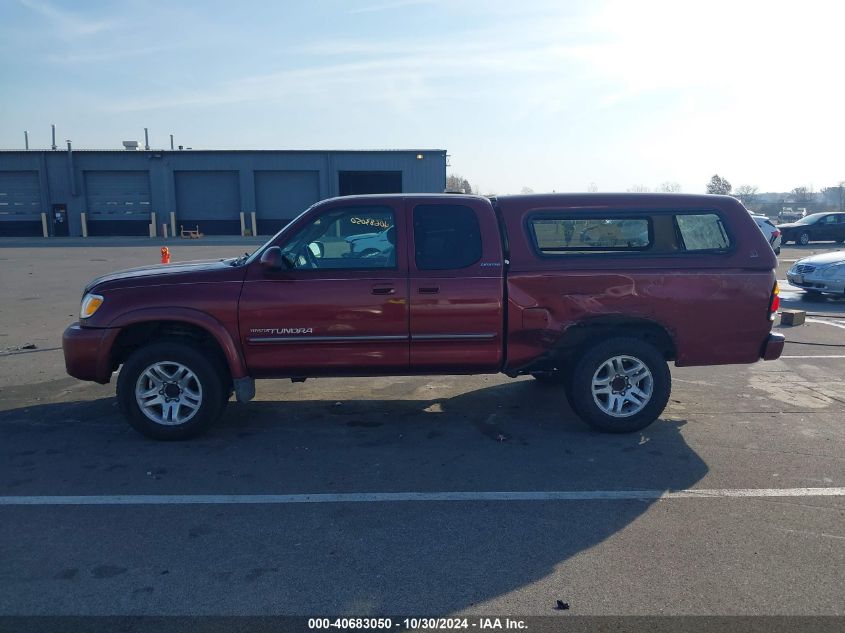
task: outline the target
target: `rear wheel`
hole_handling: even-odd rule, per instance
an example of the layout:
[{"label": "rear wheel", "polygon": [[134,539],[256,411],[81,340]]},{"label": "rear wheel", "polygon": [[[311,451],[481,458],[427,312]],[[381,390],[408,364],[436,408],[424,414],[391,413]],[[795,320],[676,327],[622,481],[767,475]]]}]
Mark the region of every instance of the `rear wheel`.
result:
[{"label": "rear wheel", "polygon": [[663,355],[653,346],[639,339],[619,337],[600,342],[587,350],[578,361],[573,372],[569,393],[571,407],[582,419],[594,428],[603,432],[624,433],[641,430],[657,419],[667,404],[671,388],[671,375]]},{"label": "rear wheel", "polygon": [[131,354],[120,371],[117,384],[117,395],[120,408],[133,428],[146,436],[160,440],[186,439],[202,433],[219,418],[228,399],[228,385],[219,362],[192,345],[179,341],[156,342],[140,348]]},{"label": "rear wheel", "polygon": [[805,231],[799,235],[797,242],[798,243],[802,245],[806,245],[808,244],[810,240],[810,236],[809,232]]}]

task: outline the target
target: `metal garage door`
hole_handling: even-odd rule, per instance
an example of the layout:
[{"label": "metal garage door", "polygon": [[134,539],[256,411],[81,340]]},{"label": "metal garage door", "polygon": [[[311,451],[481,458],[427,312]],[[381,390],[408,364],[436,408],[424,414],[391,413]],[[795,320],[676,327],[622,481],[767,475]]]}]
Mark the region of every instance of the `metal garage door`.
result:
[{"label": "metal garage door", "polygon": [[319,171],[255,171],[256,212],[258,233],[262,235],[272,235],[307,208],[320,199]]},{"label": "metal garage door", "polygon": [[182,225],[186,229],[194,229],[197,225],[202,233],[207,234],[240,235],[240,197],[239,176],[237,171],[176,171],[175,175],[177,212],[177,232]]},{"label": "metal garage door", "polygon": [[0,236],[42,236],[40,189],[38,171],[2,171],[0,175]]},{"label": "metal garage door", "polygon": [[149,171],[84,171],[87,215],[89,235],[148,235],[151,209]]}]

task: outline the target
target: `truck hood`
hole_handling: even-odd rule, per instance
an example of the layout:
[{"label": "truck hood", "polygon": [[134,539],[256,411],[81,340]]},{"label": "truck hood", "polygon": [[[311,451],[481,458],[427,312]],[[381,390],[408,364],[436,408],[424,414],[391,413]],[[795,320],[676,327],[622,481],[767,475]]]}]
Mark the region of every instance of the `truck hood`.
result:
[{"label": "truck hood", "polygon": [[86,293],[101,285],[107,284],[117,287],[123,286],[133,282],[148,278],[164,278],[156,280],[160,283],[166,283],[168,278],[186,274],[192,274],[213,271],[231,269],[231,259],[227,260],[217,259],[213,260],[198,260],[168,264],[161,264],[127,269],[103,275],[92,280],[85,288]]}]

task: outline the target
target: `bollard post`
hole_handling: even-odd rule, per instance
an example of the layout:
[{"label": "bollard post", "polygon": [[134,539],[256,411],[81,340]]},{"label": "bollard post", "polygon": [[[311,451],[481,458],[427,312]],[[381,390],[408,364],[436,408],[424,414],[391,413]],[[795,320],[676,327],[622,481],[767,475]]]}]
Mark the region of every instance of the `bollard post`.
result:
[{"label": "bollard post", "polygon": [[244,212],[240,212],[240,220],[241,236],[244,236],[246,227],[245,226],[245,214]]},{"label": "bollard post", "polygon": [[257,236],[258,235],[257,228],[257,223],[256,212],[252,210],[251,215],[252,233],[253,237]]},{"label": "bollard post", "polygon": [[43,237],[48,238],[49,236],[48,226],[47,219],[47,215],[44,211],[41,214],[42,227]]},{"label": "bollard post", "polygon": [[175,212],[170,212],[170,223],[171,233],[174,238],[177,234],[176,229],[176,216]]},{"label": "bollard post", "polygon": [[155,212],[151,212],[151,220],[150,224],[152,228],[151,229],[151,237],[157,237],[157,231],[156,214]]},{"label": "bollard post", "polygon": [[162,227],[162,235],[164,239],[168,239],[168,226],[165,222],[161,225]]},{"label": "bollard post", "polygon": [[86,238],[88,237],[87,214],[85,211],[80,214],[81,223],[82,237]]}]

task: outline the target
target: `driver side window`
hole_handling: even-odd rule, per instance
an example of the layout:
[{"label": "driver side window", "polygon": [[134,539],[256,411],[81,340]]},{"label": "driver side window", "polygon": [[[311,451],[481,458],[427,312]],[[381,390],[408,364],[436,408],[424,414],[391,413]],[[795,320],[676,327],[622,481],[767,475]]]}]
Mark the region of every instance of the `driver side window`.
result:
[{"label": "driver side window", "polygon": [[315,270],[396,269],[396,235],[394,211],[390,208],[382,206],[357,206],[331,209],[319,216],[292,236],[281,251],[297,270]]}]

